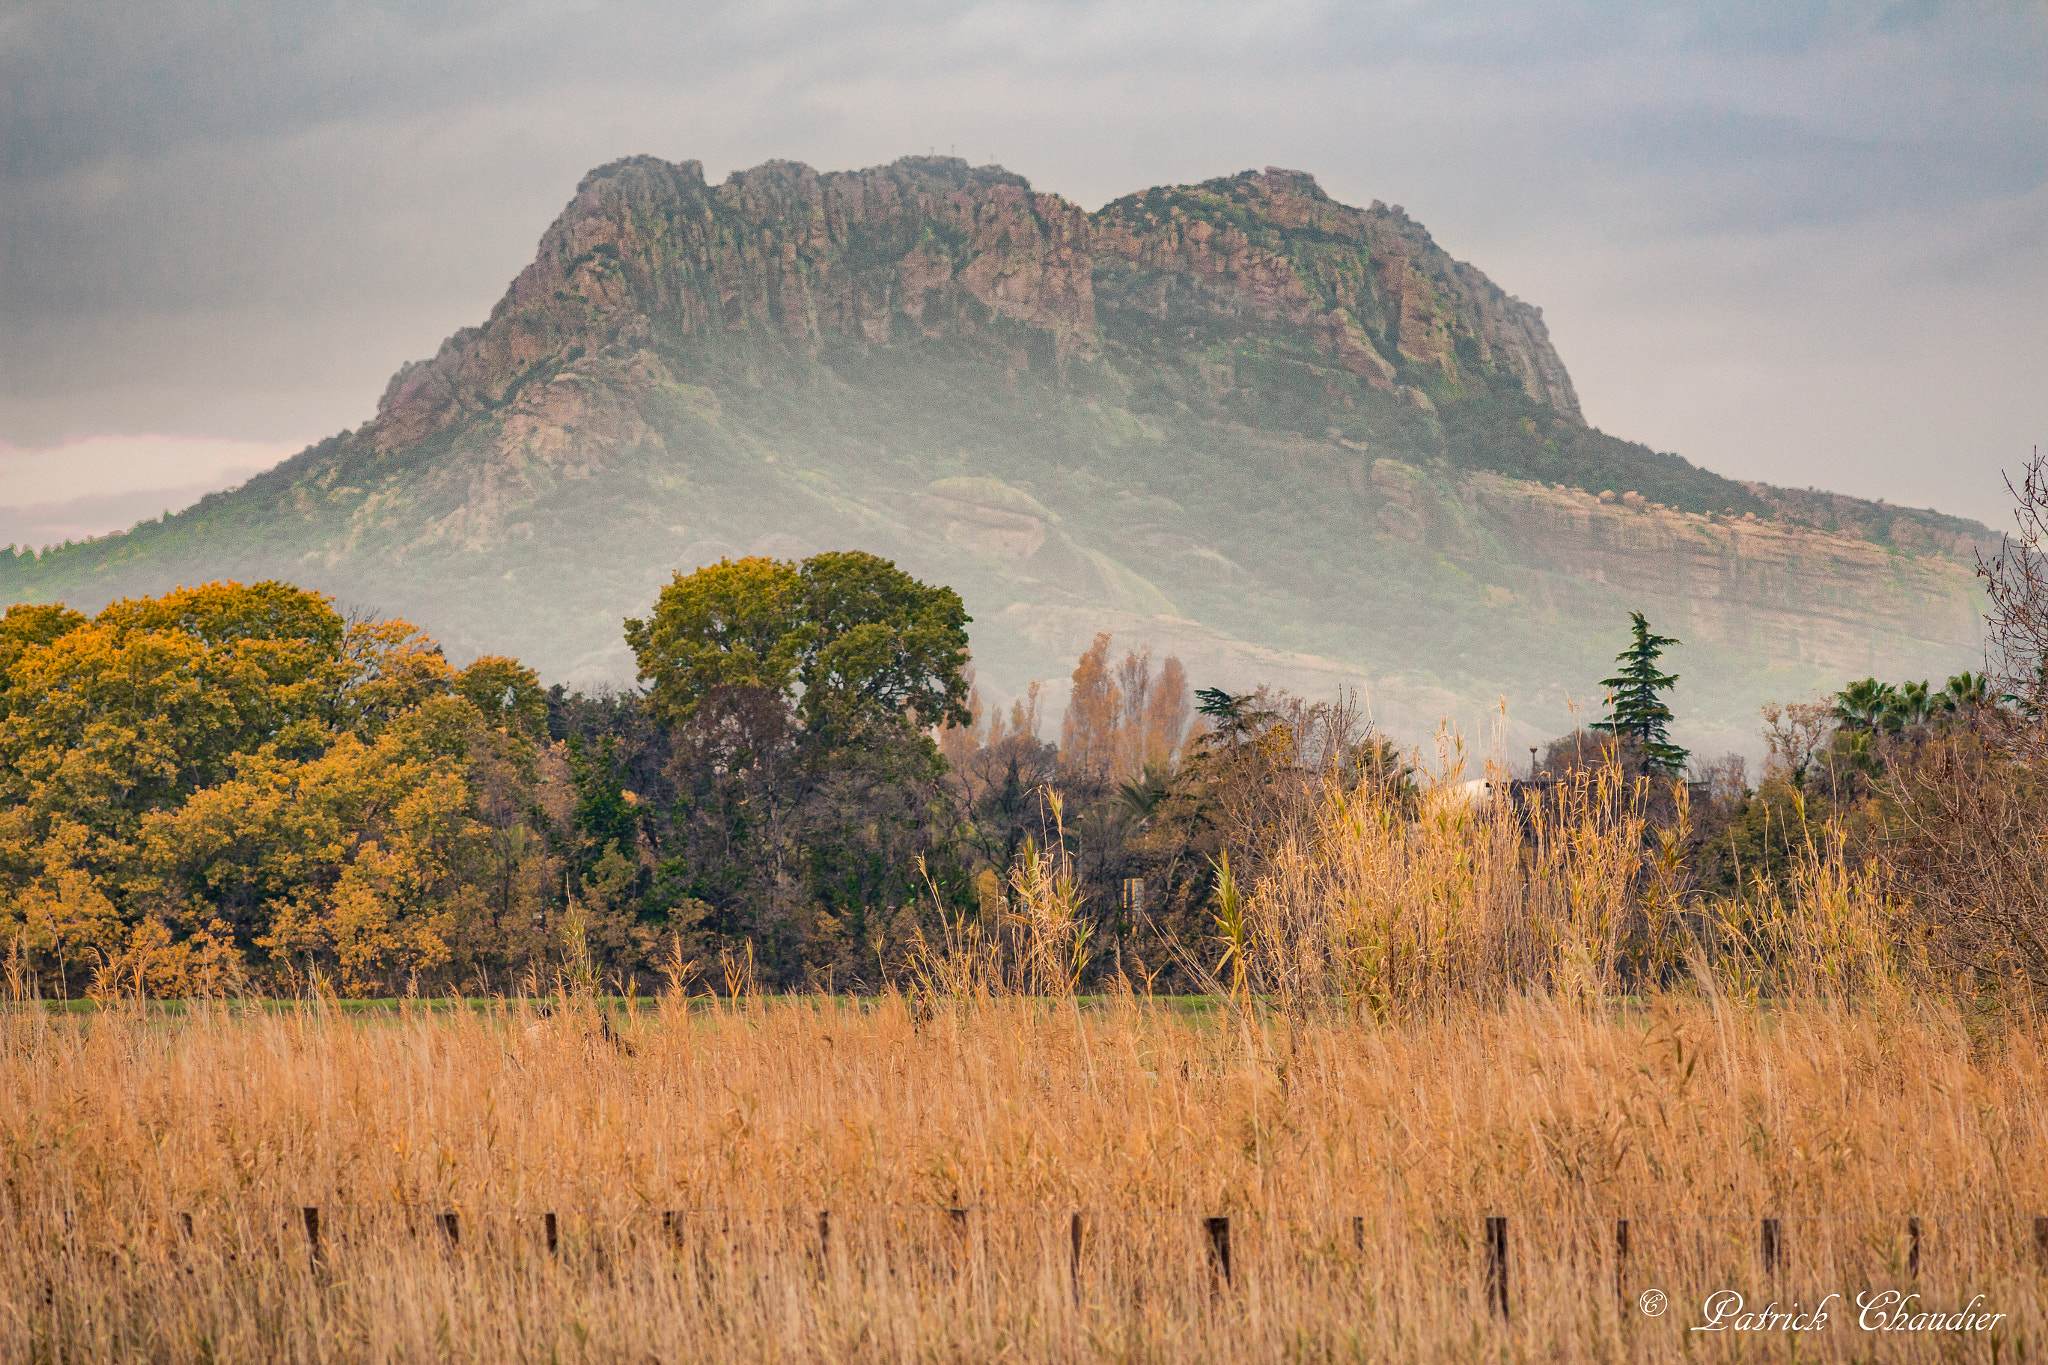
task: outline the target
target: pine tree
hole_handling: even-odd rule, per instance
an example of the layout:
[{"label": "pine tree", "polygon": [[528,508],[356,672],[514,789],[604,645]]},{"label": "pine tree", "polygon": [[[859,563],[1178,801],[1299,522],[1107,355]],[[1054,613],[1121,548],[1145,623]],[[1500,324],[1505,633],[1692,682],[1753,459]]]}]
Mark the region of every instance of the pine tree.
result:
[{"label": "pine tree", "polygon": [[1634,642],[1616,658],[1623,667],[1618,675],[1602,681],[1601,686],[1610,690],[1610,714],[1606,720],[1594,723],[1592,728],[1638,739],[1647,766],[1669,773],[1682,770],[1690,752],[1669,742],[1668,727],[1674,716],[1659,694],[1676,686],[1679,676],[1660,672],[1657,663],[1665,647],[1683,643],[1674,639],[1653,634],[1642,612],[1631,612]]}]

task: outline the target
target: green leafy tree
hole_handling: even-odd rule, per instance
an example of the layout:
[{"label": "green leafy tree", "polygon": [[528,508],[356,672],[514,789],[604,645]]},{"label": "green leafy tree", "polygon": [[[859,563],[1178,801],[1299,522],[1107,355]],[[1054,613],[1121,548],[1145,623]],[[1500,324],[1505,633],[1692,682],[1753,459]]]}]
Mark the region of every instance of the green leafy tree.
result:
[{"label": "green leafy tree", "polygon": [[1987,694],[1985,679],[1967,672],[1949,679],[1946,689],[1936,692],[1928,681],[1909,681],[1895,685],[1868,678],[1852,683],[1835,695],[1831,713],[1849,736],[1891,735],[1932,726],[1949,716],[1967,713],[1986,704]]},{"label": "green leafy tree", "polygon": [[926,731],[940,724],[972,725],[966,678],[968,617],[956,592],[922,583],[882,558],[851,551],[817,555],[799,564],[760,558],[726,561],[673,579],[647,619],[627,621],[626,635],[651,690],[651,710],[674,736],[677,783],[657,886],[707,905],[706,931],[753,938],[771,970],[787,973],[800,967],[865,976],[881,969],[877,948],[903,910],[923,895],[910,870],[939,837],[930,824],[943,758]]},{"label": "green leafy tree", "polygon": [[1904,682],[1897,690],[1897,698],[1888,717],[1888,728],[1897,729],[1926,724],[1938,704],[1927,680],[1916,682]]},{"label": "green leafy tree", "polygon": [[966,704],[967,614],[951,588],[926,586],[885,559],[861,552],[819,554],[798,565],[759,557],[724,562],[676,578],[662,593],[650,618],[628,620],[625,629],[658,714],[669,724],[713,738],[728,731],[733,756],[755,754],[785,727],[794,727],[811,748],[869,739],[878,727],[973,724]]},{"label": "green leafy tree", "polygon": [[533,670],[506,656],[488,655],[479,657],[454,676],[455,691],[468,700],[488,722],[530,737],[545,731],[547,713],[546,694]]},{"label": "green leafy tree", "polygon": [[953,589],[925,585],[882,558],[861,552],[825,553],[805,560],[801,567],[803,616],[814,641],[799,665],[806,729],[813,733],[856,737],[876,724],[913,716],[921,726],[973,724],[967,704],[968,615]]},{"label": "green leafy tree", "polygon": [[1670,742],[1667,730],[1674,716],[1661,695],[1678,684],[1678,675],[1661,672],[1658,662],[1665,648],[1683,643],[1678,640],[1653,634],[1643,613],[1631,612],[1633,642],[1616,657],[1622,668],[1618,674],[1600,682],[1611,693],[1609,718],[1593,724],[1592,728],[1638,741],[1647,766],[1667,773],[1681,771],[1690,752]]},{"label": "green leafy tree", "polygon": [[1947,712],[1968,715],[1991,705],[1990,681],[1987,675],[1966,672],[1948,678],[1946,690],[1937,698],[1938,707]]},{"label": "green leafy tree", "polygon": [[737,749],[744,755],[774,736],[762,733],[766,699],[792,699],[799,664],[815,642],[816,633],[804,620],[802,578],[795,564],[759,557],[722,561],[675,578],[661,593],[650,617],[625,621],[625,636],[638,661],[641,677],[652,684],[651,706],[667,725],[707,734],[736,729]]},{"label": "green leafy tree", "polygon": [[1207,720],[1211,733],[1221,742],[1234,745],[1240,740],[1254,737],[1277,718],[1278,712],[1259,706],[1262,696],[1257,693],[1233,695],[1220,688],[1209,688],[1195,691],[1197,713]]}]

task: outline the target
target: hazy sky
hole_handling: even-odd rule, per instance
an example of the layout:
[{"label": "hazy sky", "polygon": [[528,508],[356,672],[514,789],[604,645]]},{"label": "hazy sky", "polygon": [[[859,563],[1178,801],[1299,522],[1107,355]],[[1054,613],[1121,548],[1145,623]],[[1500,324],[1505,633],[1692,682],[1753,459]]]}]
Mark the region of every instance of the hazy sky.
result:
[{"label": "hazy sky", "polygon": [[390,372],[486,314],[587,168],[632,152],[702,160],[713,178],[776,156],[847,169],[933,148],[1004,165],[1090,208],[1125,192],[1272,164],[1311,170],[1338,199],[1402,203],[1450,251],[1542,308],[1591,422],[1722,471],[2006,520],[1999,474],[2048,436],[2048,4],[1461,5],[1236,3],[732,4],[376,4],[0,3],[0,509],[34,504],[47,524],[66,523],[65,499],[192,489],[368,418]]}]

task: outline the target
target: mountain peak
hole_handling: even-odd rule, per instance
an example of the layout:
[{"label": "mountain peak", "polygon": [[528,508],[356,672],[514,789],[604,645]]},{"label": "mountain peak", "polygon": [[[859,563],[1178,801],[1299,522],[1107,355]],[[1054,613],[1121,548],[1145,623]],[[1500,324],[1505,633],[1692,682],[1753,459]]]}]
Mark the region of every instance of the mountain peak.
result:
[{"label": "mountain peak", "polygon": [[1092,214],[1004,169],[933,155],[841,172],[776,159],[708,183],[701,163],[634,155],[588,173],[488,317],[394,374],[372,421],[177,517],[88,545],[0,562],[6,592],[93,600],[219,577],[281,577],[419,620],[460,653],[515,651],[555,676],[597,682],[631,675],[618,628],[675,571],[729,556],[865,548],[960,589],[978,619],[975,652],[990,690],[1062,674],[1099,628],[1177,649],[1229,687],[1263,680],[1323,688],[1346,676],[1376,678],[1377,713],[1427,725],[1447,699],[1509,696],[1562,713],[1562,688],[1602,673],[1614,646],[1597,632],[1637,609],[1697,647],[1687,684],[1721,716],[1752,708],[1742,681],[1770,668],[1914,671],[1975,638],[1968,572],[1946,556],[1969,528],[1778,497],[1589,428],[1539,313],[1447,253],[1401,208],[1334,201],[1306,171],[1270,167],[1122,196]]}]

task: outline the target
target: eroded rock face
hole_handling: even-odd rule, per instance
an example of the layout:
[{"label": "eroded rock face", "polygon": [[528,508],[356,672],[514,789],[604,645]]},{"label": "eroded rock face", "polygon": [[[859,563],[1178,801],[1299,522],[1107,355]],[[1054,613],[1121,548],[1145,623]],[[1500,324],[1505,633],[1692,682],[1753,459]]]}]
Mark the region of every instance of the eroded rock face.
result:
[{"label": "eroded rock face", "polygon": [[1329,364],[1428,409],[1428,397],[1397,382],[1397,365],[1410,362],[1459,383],[1472,363],[1509,368],[1531,397],[1578,421],[1578,402],[1536,309],[1508,297],[1475,269],[1453,260],[1397,208],[1354,209],[1331,201],[1307,174],[1276,169],[1120,199],[1093,216],[1007,172],[947,158],[909,158],[865,171],[821,173],[795,162],[773,161],[707,186],[699,163],[636,157],[591,172],[484,325],[455,333],[432,360],[407,365],[391,380],[368,438],[383,453],[416,445],[455,424],[491,415],[581,356],[625,357],[651,339],[716,348],[721,337],[762,336],[807,352],[833,336],[879,347],[919,338],[975,337],[1008,347],[1013,368],[1029,369],[1034,348],[1013,338],[1039,336],[1051,363],[1096,354],[1100,319],[1096,279],[1117,281],[1116,308],[1165,315],[1187,309],[1297,333]]},{"label": "eroded rock face", "polygon": [[1088,215],[1057,196],[1035,193],[1021,177],[947,158],[911,158],[867,171],[822,174],[795,162],[772,162],[734,175],[715,189],[704,184],[701,165],[639,157],[591,172],[484,326],[452,335],[433,360],[404,367],[383,395],[371,440],[383,452],[414,445],[453,424],[494,411],[541,367],[662,335],[675,342],[757,331],[804,350],[833,335],[884,345],[910,331],[928,337],[988,330],[992,319],[1005,319],[1050,336],[1057,356],[1093,347],[1094,321]]},{"label": "eroded rock face", "polygon": [[924,509],[941,535],[949,542],[1017,565],[1031,560],[1046,544],[1051,514],[1031,496],[992,479],[954,478],[935,482],[926,492]]},{"label": "eroded rock face", "polygon": [[1577,421],[1578,401],[1537,310],[1503,293],[1475,268],[1452,259],[1399,208],[1356,209],[1331,201],[1307,173],[1269,167],[1263,172],[1135,195],[1112,202],[1095,216],[1097,272],[1121,270],[1139,278],[1126,286],[1131,305],[1163,319],[1176,307],[1204,307],[1309,331],[1334,363],[1380,388],[1394,388],[1397,357],[1440,371],[1450,381],[1460,381],[1459,341],[1481,365],[1504,365],[1519,378],[1530,397]]},{"label": "eroded rock face", "polygon": [[1558,606],[1545,598],[1545,576],[1618,590],[1689,644],[1751,656],[1765,668],[1804,668],[1843,678],[1910,665],[1923,650],[1948,651],[1964,662],[1982,648],[1978,598],[1969,567],[1943,555],[1901,555],[1865,539],[1790,521],[1711,517],[1652,506],[1634,494],[1613,502],[1587,492],[1476,473],[1449,486],[1397,461],[1381,460],[1373,467],[1372,488],[1386,499],[1378,513],[1388,532],[1457,561],[1512,562],[1526,569],[1516,609],[1541,612]]}]

